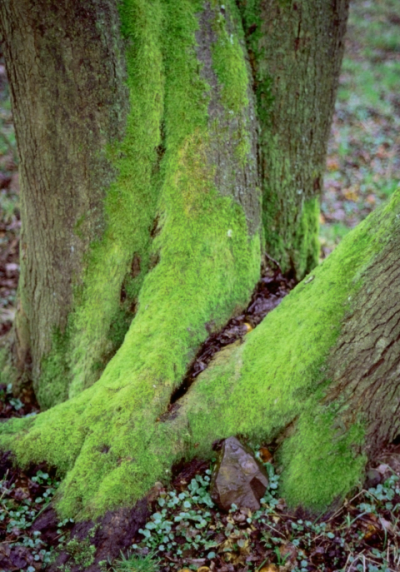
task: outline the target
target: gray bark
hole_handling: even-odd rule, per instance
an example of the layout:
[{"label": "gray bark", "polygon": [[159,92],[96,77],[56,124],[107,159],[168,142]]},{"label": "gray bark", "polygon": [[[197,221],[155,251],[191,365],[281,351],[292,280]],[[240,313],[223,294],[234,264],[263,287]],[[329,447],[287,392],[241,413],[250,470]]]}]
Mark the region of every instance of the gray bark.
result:
[{"label": "gray bark", "polygon": [[127,110],[128,94],[124,82],[125,75],[119,30],[119,19],[115,3],[102,0],[79,2],[68,0],[4,0],[0,5],[0,29],[4,39],[4,51],[11,88],[13,113],[20,160],[22,234],[20,252],[21,270],[16,328],[16,365],[21,375],[27,374],[37,380],[40,375],[42,358],[50,351],[54,333],[64,333],[72,305],[73,293],[81,283],[90,243],[101,237],[105,226],[103,207],[104,192],[115,175],[104,153],[105,146],[122,134]]},{"label": "gray bark", "polygon": [[318,239],[318,201],[321,194],[326,152],[343,53],[349,0],[330,1],[326,0],[257,0],[240,0],[239,4],[244,18],[247,42],[254,75],[254,86],[257,97],[260,126],[260,161],[263,197],[263,221],[265,236],[265,246],[268,253],[279,261],[285,272],[292,271],[299,280],[318,263],[319,248]]}]

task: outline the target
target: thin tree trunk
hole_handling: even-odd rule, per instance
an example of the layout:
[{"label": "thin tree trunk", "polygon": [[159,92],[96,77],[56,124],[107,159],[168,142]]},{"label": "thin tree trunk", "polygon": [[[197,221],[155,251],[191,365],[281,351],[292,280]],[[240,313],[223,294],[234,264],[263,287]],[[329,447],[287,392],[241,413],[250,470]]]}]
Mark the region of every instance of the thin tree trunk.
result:
[{"label": "thin tree trunk", "polygon": [[266,251],[280,263],[284,272],[292,272],[300,280],[317,265],[319,252],[318,232],[319,220],[319,198],[321,193],[326,151],[343,53],[349,0],[327,1],[287,0],[240,0],[239,5],[244,19],[247,43],[252,64],[260,125],[260,159],[263,199],[263,221]]}]

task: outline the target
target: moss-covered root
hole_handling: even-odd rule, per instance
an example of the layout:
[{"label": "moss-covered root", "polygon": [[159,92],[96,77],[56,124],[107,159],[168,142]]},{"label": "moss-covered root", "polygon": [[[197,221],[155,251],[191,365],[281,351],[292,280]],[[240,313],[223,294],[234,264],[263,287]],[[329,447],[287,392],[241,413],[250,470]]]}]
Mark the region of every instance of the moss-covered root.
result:
[{"label": "moss-covered root", "polygon": [[[143,494],[169,467],[174,458],[174,445],[165,437],[159,455],[153,456],[150,445],[157,426],[156,419],[168,409],[171,393],[180,383],[199,346],[214,328],[218,328],[247,303],[259,275],[260,259],[260,212],[257,192],[253,134],[250,129],[251,102],[249,98],[248,76],[241,44],[235,34],[235,16],[227,11],[226,20],[208,7],[203,14],[198,3],[187,0],[165,0],[162,4],[164,12],[163,49],[166,71],[164,116],[165,148],[160,167],[158,221],[150,255],[155,265],[145,278],[139,295],[137,313],[120,349],[107,366],[99,381],[82,392],[82,375],[77,375],[71,384],[71,399],[30,420],[3,425],[2,447],[11,447],[20,463],[45,460],[67,474],[61,490],[58,506],[62,514],[89,517],[121,505],[129,505]],[[232,68],[232,61],[241,68],[236,85],[225,67]],[[232,153],[228,158],[215,152],[223,142]],[[229,97],[224,95],[225,76],[230,80]],[[210,33],[213,38],[211,44],[202,42],[202,36]],[[127,0],[127,5],[136,4],[138,0]],[[217,49],[221,37],[224,46]]]},{"label": "moss-covered root", "polygon": [[[11,448],[21,463],[45,459],[67,473],[58,502],[58,509],[65,515],[92,517],[117,506],[134,504],[157,480],[168,480],[171,463],[183,456],[210,455],[212,441],[238,433],[252,438],[271,440],[282,434],[287,437],[279,453],[283,471],[283,492],[291,505],[300,504],[315,510],[325,508],[335,497],[342,496],[357,483],[365,463],[364,435],[368,436],[368,426],[351,401],[327,398],[327,392],[335,388],[334,371],[336,348],[341,346],[341,331],[351,308],[360,310],[359,301],[369,287],[370,270],[384,251],[393,247],[393,233],[397,231],[400,214],[400,196],[395,196],[386,209],[375,212],[346,238],[331,256],[290,294],[242,344],[232,346],[220,353],[177,405],[169,418],[159,418],[159,413],[166,410],[166,399],[176,374],[183,367],[182,341],[191,337],[183,310],[172,325],[180,333],[177,339],[174,330],[151,329],[151,322],[137,321],[139,332],[132,328],[123,346],[98,383],[78,396],[34,418],[18,420],[2,425],[1,446]],[[142,345],[137,347],[137,333],[141,333]],[[349,409],[356,414],[349,419],[345,414]],[[381,342],[377,347],[386,352]],[[379,290],[370,294],[379,296]],[[379,414],[373,419],[379,423]]]},{"label": "moss-covered root", "polygon": [[399,330],[398,317],[400,306],[397,294],[400,283],[398,226],[400,214],[400,192],[385,209],[375,212],[346,238],[328,259],[297,287],[246,339],[246,343],[220,353],[180,402],[179,417],[170,422],[170,431],[181,430],[181,440],[197,444],[196,453],[208,455],[213,440],[237,434],[242,434],[259,440],[286,437],[280,450],[280,460],[283,470],[282,491],[291,505],[302,504],[311,509],[321,509],[350,490],[361,477],[367,454],[371,454],[386,441],[393,439],[400,431],[400,423],[397,412],[400,395],[399,370]]}]

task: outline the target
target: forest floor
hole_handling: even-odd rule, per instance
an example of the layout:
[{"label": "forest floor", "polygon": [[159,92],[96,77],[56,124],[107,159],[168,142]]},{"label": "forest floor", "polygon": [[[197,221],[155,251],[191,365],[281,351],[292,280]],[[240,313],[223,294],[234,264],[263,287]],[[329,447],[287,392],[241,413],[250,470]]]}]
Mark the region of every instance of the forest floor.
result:
[{"label": "forest floor", "polygon": [[[160,489],[160,496],[154,500],[152,517],[133,541],[131,554],[105,568],[117,571],[160,572],[186,570],[221,572],[255,571],[260,572],[309,571],[342,572],[400,572],[400,447],[394,443],[375,460],[366,481],[354,495],[328,514],[316,519],[300,513],[291,513],[278,495],[279,475],[275,474],[272,457],[265,465],[271,481],[259,511],[252,514],[232,508],[231,513],[223,514],[212,503],[209,494],[209,466],[199,463],[185,468],[187,485],[181,486],[178,471],[171,489]],[[321,260],[331,252],[347,232],[390,196],[400,186],[400,19],[397,0],[355,0],[352,4],[345,55],[328,153],[324,192],[321,207]],[[0,466],[7,467],[0,483],[0,570],[35,572],[48,569],[57,549],[62,548],[78,562],[84,550],[69,536],[74,524],[70,521],[58,522],[50,504],[59,484],[56,474],[42,465],[24,472],[8,467],[6,459],[0,459]],[[18,162],[6,74],[0,53],[0,336],[10,331],[15,311],[15,296],[19,272],[18,248],[20,225],[18,198]],[[0,418],[37,414],[37,408],[13,397],[9,387],[0,386]],[[212,353],[230,332],[211,343],[207,351]],[[261,443],[252,443],[255,452],[263,462]],[[88,563],[92,557],[86,546],[85,558]],[[230,326],[240,334],[241,323]]]}]

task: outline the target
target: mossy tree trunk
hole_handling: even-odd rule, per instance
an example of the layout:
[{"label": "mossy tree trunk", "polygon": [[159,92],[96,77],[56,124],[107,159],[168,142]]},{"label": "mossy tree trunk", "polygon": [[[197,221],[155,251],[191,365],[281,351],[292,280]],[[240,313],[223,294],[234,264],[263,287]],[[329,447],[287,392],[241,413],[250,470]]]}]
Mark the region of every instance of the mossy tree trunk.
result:
[{"label": "mossy tree trunk", "polygon": [[[58,2],[21,0],[2,2],[0,9],[2,32],[12,97],[13,115],[20,157],[21,207],[22,228],[20,252],[21,273],[15,329],[15,362],[18,372],[18,386],[33,380],[40,401],[45,405],[67,398],[66,386],[56,382],[48,393],[42,391],[43,360],[65,333],[78,289],[83,286],[90,246],[103,237],[106,223],[104,203],[107,190],[116,178],[116,169],[107,153],[107,146],[122,139],[129,103],[129,94],[125,83],[126,73],[121,59],[122,41],[119,31],[119,16],[114,4],[94,0],[87,2]],[[120,287],[121,277],[113,282],[113,275],[108,275],[110,292]],[[137,223],[149,226],[148,215],[142,210],[143,216]],[[58,364],[65,376],[68,366],[60,359]],[[127,261],[120,262],[120,269],[126,271]]]},{"label": "mossy tree trunk", "polygon": [[[244,305],[257,278],[260,247],[300,280],[317,262],[318,192],[341,57],[347,3],[255,1],[226,4],[187,0],[173,10],[168,2],[155,2],[145,8],[139,0],[118,4],[114,0],[82,2],[41,0],[6,0],[1,7],[1,24],[8,70],[12,88],[14,116],[21,161],[22,210],[21,271],[14,344],[15,392],[31,382],[43,408],[60,402],[94,383],[122,342],[138,307],[137,302],[145,277],[158,263],[164,238],[172,245],[179,231],[163,223],[172,216],[190,221],[190,198],[182,195],[185,180],[175,185],[175,194],[188,201],[182,218],[172,192],[173,172],[182,174],[177,158],[186,164],[196,156],[186,173],[200,198],[210,188],[236,206],[236,215],[209,221],[201,228],[193,227],[190,241],[180,236],[187,249],[194,238],[211,261],[207,242],[224,259],[217,235],[218,224],[227,225],[225,243],[232,265],[224,290],[218,294],[210,289],[219,264],[208,274],[210,299],[203,293],[203,331],[189,346],[195,349],[205,337],[204,323],[211,331]],[[209,216],[206,203],[201,205],[204,222]],[[193,269],[199,262],[190,254]],[[214,203],[215,213],[223,211]],[[239,248],[241,239],[249,243]]]},{"label": "mossy tree trunk", "polygon": [[[253,83],[240,12],[233,1],[223,5],[191,0],[126,0],[117,8],[112,2],[5,0],[0,7],[22,164],[23,222],[22,275],[17,326],[17,354],[25,364],[30,351],[35,390],[44,408],[50,408],[34,418],[14,420],[1,426],[1,448],[12,450],[18,462],[47,461],[65,475],[56,506],[63,515],[90,519],[114,508],[131,506],[158,480],[167,480],[172,462],[196,454],[209,455],[212,441],[235,433],[268,441],[282,438],[283,489],[290,503],[321,509],[356,484],[369,453],[398,433],[397,301],[394,294],[382,299],[381,274],[388,277],[390,292],[396,292],[399,198],[365,222],[240,345],[222,351],[168,415],[171,396],[205,338],[246,305],[259,274],[263,246],[262,213],[282,199],[278,184],[260,198],[267,160],[277,158],[278,124],[293,125],[295,145],[283,146],[281,167],[270,175],[284,173],[286,200],[293,203],[299,181],[309,184],[319,177],[337,77],[343,21],[334,39],[318,32],[320,51],[332,51],[335,64],[325,71],[328,84],[320,92],[321,70],[303,77],[298,115],[302,127],[322,102],[314,129],[305,130],[305,146],[317,141],[309,156],[301,148],[295,106],[278,105],[280,89],[276,89],[270,127],[258,110],[261,127],[261,167],[258,161],[259,127]],[[298,202],[299,218],[285,219],[281,239],[290,231],[285,266],[301,276],[309,266],[317,229],[305,218],[315,219],[315,197]],[[281,3],[268,13],[267,3],[260,3],[262,30],[270,14],[278,23],[291,10],[308,12],[311,2]],[[64,306],[39,326],[34,322],[41,307],[52,308],[52,295],[65,296]],[[280,69],[278,85],[291,86],[292,67],[276,63],[270,50],[271,70]],[[50,234],[31,251],[27,237],[34,233],[35,216],[40,217],[39,234]],[[329,7],[321,23],[345,13],[345,4],[320,3]],[[44,145],[42,170],[31,165]],[[28,76],[36,71],[40,79],[37,86]],[[290,51],[294,45],[284,40],[281,50]],[[30,94],[38,88],[43,105]],[[278,35],[270,32],[269,41],[278,43]],[[316,58],[310,57],[310,68],[316,67]]]},{"label": "mossy tree trunk", "polygon": [[[23,234],[15,351],[20,382],[30,375],[41,406],[50,407],[96,382],[123,339],[136,311],[150,315],[151,327],[161,338],[174,329],[177,342],[177,380],[205,336],[246,304],[260,271],[260,204],[256,150],[255,110],[237,12],[224,15],[209,6],[204,11],[200,2],[183,2],[174,6],[167,2],[126,1],[117,13],[117,2],[96,0],[92,2],[8,1],[1,4],[2,24],[9,75],[13,89],[13,106],[21,160]],[[222,278],[221,265],[227,274]],[[143,299],[137,304],[139,291]]]},{"label": "mossy tree trunk", "polygon": [[292,272],[297,279],[301,279],[318,264],[319,246],[316,233],[319,225],[319,198],[321,194],[326,152],[344,47],[344,40],[348,11],[349,0],[328,1],[322,0],[307,1],[275,0],[239,0],[238,4],[242,13],[253,75],[260,125],[260,165],[263,199],[263,225],[266,251],[279,262],[284,272]]}]

